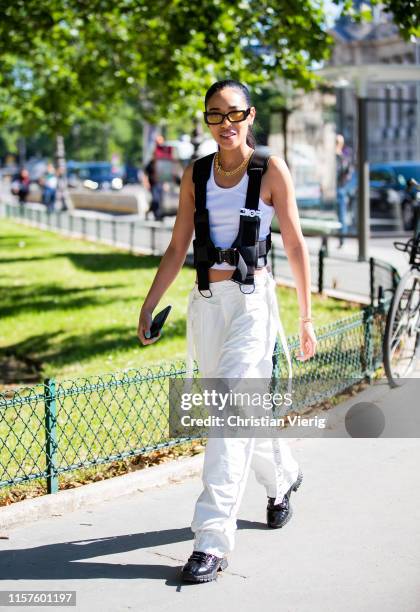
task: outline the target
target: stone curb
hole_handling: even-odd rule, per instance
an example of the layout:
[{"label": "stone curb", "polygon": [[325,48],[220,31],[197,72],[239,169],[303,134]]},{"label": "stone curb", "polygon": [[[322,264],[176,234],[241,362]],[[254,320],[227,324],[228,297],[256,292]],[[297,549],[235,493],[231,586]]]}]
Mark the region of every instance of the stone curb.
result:
[{"label": "stone curb", "polygon": [[204,452],[192,457],[184,457],[162,464],[149,467],[133,472],[101,481],[87,484],[77,488],[62,490],[57,493],[17,502],[9,506],[0,508],[0,534],[6,529],[23,525],[47,518],[54,514],[60,514],[77,510],[86,506],[132,493],[138,491],[143,491],[156,487],[180,481],[185,478],[201,475],[204,457]]}]

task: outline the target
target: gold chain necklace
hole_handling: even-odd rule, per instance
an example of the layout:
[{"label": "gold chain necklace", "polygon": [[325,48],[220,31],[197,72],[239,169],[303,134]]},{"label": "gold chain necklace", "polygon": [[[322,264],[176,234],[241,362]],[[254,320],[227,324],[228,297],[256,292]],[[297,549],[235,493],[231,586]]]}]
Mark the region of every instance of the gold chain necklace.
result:
[{"label": "gold chain necklace", "polygon": [[237,173],[246,166],[253,152],[251,152],[249,156],[243,160],[243,162],[236,168],[230,171],[226,171],[222,168],[219,157],[219,152],[216,152],[215,158],[215,162],[216,170],[221,174],[224,176],[231,176]]}]

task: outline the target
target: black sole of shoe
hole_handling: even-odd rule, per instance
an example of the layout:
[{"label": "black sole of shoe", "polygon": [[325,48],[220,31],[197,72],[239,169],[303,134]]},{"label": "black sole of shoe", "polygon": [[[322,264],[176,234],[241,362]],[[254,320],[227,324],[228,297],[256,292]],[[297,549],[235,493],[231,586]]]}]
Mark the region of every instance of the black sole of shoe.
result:
[{"label": "black sole of shoe", "polygon": [[228,562],[226,558],[223,558],[218,568],[211,573],[205,576],[195,576],[189,573],[181,573],[181,577],[183,581],[190,582],[198,583],[209,582],[217,579],[218,575],[218,572],[222,571],[228,567]]}]

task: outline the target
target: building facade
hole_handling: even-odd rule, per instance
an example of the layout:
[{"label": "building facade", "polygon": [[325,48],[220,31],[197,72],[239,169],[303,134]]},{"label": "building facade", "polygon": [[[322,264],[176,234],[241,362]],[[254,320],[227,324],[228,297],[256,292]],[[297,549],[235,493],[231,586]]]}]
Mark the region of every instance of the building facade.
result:
[{"label": "building facade", "polygon": [[[416,100],[420,100],[420,43],[406,42],[400,36],[390,14],[385,13],[380,5],[373,7],[373,20],[369,23],[357,23],[349,17],[340,16],[329,31],[335,42],[328,66],[355,66],[376,63],[401,64],[419,64],[419,82],[373,84],[369,86],[368,97],[376,99],[368,104],[368,157],[371,162],[420,159],[420,142],[418,120],[419,114]],[[297,92],[292,105],[293,110],[288,120],[288,159],[292,174],[298,189],[307,182],[318,181],[323,197],[327,200],[335,198],[335,133],[343,134],[354,164],[356,164],[357,146],[356,95],[352,88],[336,88],[333,95],[316,91],[311,93]],[[283,155],[284,145],[278,117],[273,122],[269,145],[276,154]],[[355,0],[355,5],[360,4],[359,0]]]},{"label": "building facade", "polygon": [[[368,97],[374,99],[368,103],[368,155],[371,162],[420,159],[419,142],[416,136],[416,123],[419,83],[380,83],[369,84]],[[416,49],[416,43],[404,41],[399,35],[397,26],[392,22],[392,15],[384,12],[381,6],[374,6],[373,11],[373,20],[369,23],[356,23],[348,17],[339,17],[330,32],[335,41],[331,59],[327,64],[333,66],[375,64],[419,64],[420,49]],[[356,102],[354,89],[336,89],[336,130],[343,134],[347,143],[355,152],[356,146]]]}]

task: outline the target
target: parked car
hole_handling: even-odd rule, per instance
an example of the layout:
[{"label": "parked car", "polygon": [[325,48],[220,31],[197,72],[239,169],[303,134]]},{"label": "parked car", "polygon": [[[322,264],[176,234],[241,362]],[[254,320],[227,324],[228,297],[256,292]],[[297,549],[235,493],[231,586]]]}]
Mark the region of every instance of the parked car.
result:
[{"label": "parked car", "polygon": [[67,164],[67,174],[69,187],[84,187],[91,190],[105,189],[120,190],[123,186],[123,170],[119,168],[115,168],[110,162],[79,162],[69,161]]},{"label": "parked car", "polygon": [[[370,164],[370,211],[371,217],[389,219],[393,219],[406,230],[413,230],[414,218],[414,208],[418,192],[409,182],[411,178],[420,183],[420,161],[391,161],[390,162],[374,163]],[[357,207],[357,190],[358,180],[355,171],[346,185],[346,189],[349,199],[349,208],[353,221],[355,222]]]}]

